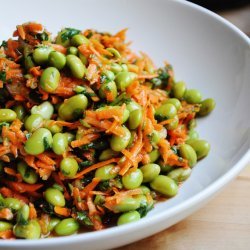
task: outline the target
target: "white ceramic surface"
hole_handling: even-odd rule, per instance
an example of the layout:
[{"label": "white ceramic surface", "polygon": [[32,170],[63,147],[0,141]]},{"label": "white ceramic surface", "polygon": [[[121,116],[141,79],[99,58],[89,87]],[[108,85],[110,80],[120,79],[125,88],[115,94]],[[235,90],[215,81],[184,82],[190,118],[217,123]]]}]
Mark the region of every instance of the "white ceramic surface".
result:
[{"label": "white ceramic surface", "polygon": [[19,240],[13,241],[0,241],[0,249],[51,249],[56,250],[77,249],[109,249],[136,241],[160,231],[181,220],[203,205],[228,182],[237,175],[250,159],[249,141],[250,131],[250,39],[232,25],[218,16],[206,10],[192,4],[183,1],[145,0],[91,0],[79,1],[46,0],[40,1],[30,0],[1,1],[0,29],[0,39],[6,39],[11,35],[16,25],[30,20],[34,20],[42,23],[51,31],[56,32],[62,27],[95,28],[101,31],[110,31],[115,32],[125,27],[129,27],[128,39],[134,41],[133,48],[148,53],[160,67],[165,59],[173,64],[176,74],[176,78],[185,80],[189,87],[200,89],[204,96],[216,98],[217,106],[214,112],[209,116],[199,120],[198,127],[201,137],[206,139],[213,145],[209,157],[197,164],[190,179],[182,186],[180,192],[175,198],[157,205],[155,209],[145,218],[136,223],[100,231],[66,237],[32,241]]}]

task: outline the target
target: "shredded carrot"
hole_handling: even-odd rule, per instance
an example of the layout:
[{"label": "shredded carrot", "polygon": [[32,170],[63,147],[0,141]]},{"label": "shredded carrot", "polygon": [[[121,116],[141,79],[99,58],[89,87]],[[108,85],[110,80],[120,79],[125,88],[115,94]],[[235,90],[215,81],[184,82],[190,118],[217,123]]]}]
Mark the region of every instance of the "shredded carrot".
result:
[{"label": "shredded carrot", "polygon": [[90,142],[95,140],[101,136],[98,134],[86,134],[88,135],[84,135],[82,138],[71,142],[71,146],[74,148],[82,146],[86,144],[89,144]]},{"label": "shredded carrot", "polygon": [[54,209],[55,213],[62,216],[67,217],[70,215],[70,209],[63,207],[55,206]]},{"label": "shredded carrot", "polygon": [[7,229],[9,230],[1,231],[0,232],[0,238],[5,239],[10,239],[14,238],[14,235],[12,229]]},{"label": "shredded carrot", "polygon": [[29,205],[29,219],[36,219],[37,217],[37,212],[33,204],[31,202]]},{"label": "shredded carrot", "polygon": [[7,208],[4,208],[0,209],[0,219],[2,219],[11,220],[13,217],[13,212],[12,214],[11,209]]}]

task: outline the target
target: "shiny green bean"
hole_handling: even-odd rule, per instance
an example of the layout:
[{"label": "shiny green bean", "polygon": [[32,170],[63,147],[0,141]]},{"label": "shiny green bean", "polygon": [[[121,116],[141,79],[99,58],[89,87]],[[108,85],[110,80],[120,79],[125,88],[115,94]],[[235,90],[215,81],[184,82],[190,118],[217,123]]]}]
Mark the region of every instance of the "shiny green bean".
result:
[{"label": "shiny green bean", "polygon": [[47,202],[48,202],[54,206],[64,207],[65,205],[65,199],[63,194],[58,189],[52,188],[47,188],[44,193],[44,196]]},{"label": "shiny green bean", "polygon": [[192,167],[196,164],[197,160],[197,156],[195,151],[190,145],[186,144],[182,144],[179,149],[180,154],[182,158],[187,159],[190,167]]},{"label": "shiny green bean", "polygon": [[53,93],[57,88],[59,84],[60,78],[60,73],[57,68],[53,67],[47,67],[43,72],[40,79],[40,85],[43,90],[49,93]]},{"label": "shiny green bean", "polygon": [[126,127],[122,127],[124,132],[124,136],[120,137],[122,136],[112,135],[110,142],[110,146],[112,150],[117,151],[119,152],[127,147],[129,143],[131,137],[131,133],[130,132]]},{"label": "shiny green bean", "polygon": [[109,102],[114,100],[117,96],[117,89],[116,85],[114,81],[110,81],[110,82],[103,83],[100,88],[99,91],[99,96],[103,99],[108,99],[108,97],[110,94],[111,92],[112,100],[108,100]]},{"label": "shiny green bean", "polygon": [[41,235],[41,227],[37,220],[31,220],[26,224],[24,225],[20,224],[16,224],[13,229],[13,233],[14,233],[16,237],[20,238],[31,239],[39,239]]},{"label": "shiny green bean", "polygon": [[60,52],[56,51],[51,51],[53,52],[50,52],[48,60],[49,61],[49,65],[58,69],[58,70],[62,70],[66,64],[66,59],[65,55]]},{"label": "shiny green bean", "polygon": [[123,186],[127,189],[133,189],[137,188],[142,184],[143,178],[143,174],[141,170],[139,169],[134,170],[136,171],[129,172],[122,176],[122,182]]},{"label": "shiny green bean", "polygon": [[182,100],[183,97],[186,90],[186,85],[185,83],[181,81],[182,82],[178,82],[173,85],[172,89],[172,93],[174,97],[180,100]]},{"label": "shiny green bean", "polygon": [[131,211],[129,212],[123,213],[123,214],[119,216],[117,223],[117,225],[121,225],[129,223],[138,221],[139,219],[140,221],[140,214],[136,211]]},{"label": "shiny green bean", "polygon": [[14,121],[17,117],[17,114],[15,113],[16,112],[10,109],[0,109],[0,122],[10,122]]},{"label": "shiny green bean", "polygon": [[178,168],[173,170],[168,173],[168,177],[169,177],[178,183],[185,181],[190,176],[192,171],[191,168]]},{"label": "shiny green bean", "polygon": [[198,161],[199,160],[207,156],[210,150],[210,145],[207,141],[203,140],[195,139],[193,139],[186,142],[186,143],[192,147],[195,150],[197,157]]},{"label": "shiny green bean", "polygon": [[65,236],[73,234],[77,232],[79,228],[79,224],[75,219],[71,218],[61,220],[55,227],[54,230],[55,231],[57,235],[61,236]]},{"label": "shiny green bean", "polygon": [[29,184],[35,184],[37,182],[38,178],[38,176],[34,169],[33,169],[30,167],[24,162],[19,162],[17,165],[17,171],[21,174],[23,181]]},{"label": "shiny green bean", "polygon": [[78,163],[75,159],[70,157],[67,157],[63,159],[60,164],[60,169],[63,175],[67,177],[72,178],[77,174],[79,167]]},{"label": "shiny green bean", "polygon": [[55,154],[60,155],[62,155],[67,149],[68,145],[68,141],[66,136],[64,135],[66,134],[60,133],[56,133],[53,137],[52,150],[53,150]]},{"label": "shiny green bean", "polygon": [[128,127],[131,129],[135,129],[140,126],[141,122],[142,122],[142,118],[143,114],[141,109],[136,109],[138,110],[135,110],[131,112],[130,111],[128,122]]},{"label": "shiny green bean", "polygon": [[160,173],[161,169],[159,165],[158,164],[150,163],[151,164],[147,164],[141,167],[140,170],[142,171],[143,177],[143,183],[148,182],[150,182],[154,180]]},{"label": "shiny green bean", "polygon": [[205,116],[209,114],[211,112],[212,112],[216,105],[215,101],[213,100],[215,99],[209,98],[204,100],[199,104],[201,104],[200,111],[198,113],[199,116]]},{"label": "shiny green bean", "polygon": [[37,47],[33,52],[33,59],[35,63],[39,65],[43,65],[47,63],[48,61],[49,55],[51,51],[52,53],[53,49],[51,47],[45,46],[40,46],[42,47]]},{"label": "shiny green bean", "polygon": [[66,57],[66,61],[67,65],[69,68],[72,74],[75,78],[82,79],[86,71],[86,67],[85,66],[80,59],[80,58],[74,55],[67,55]]},{"label": "shiny green bean", "polygon": [[99,168],[95,171],[95,177],[97,177],[101,179],[103,181],[112,179],[116,177],[117,175],[117,171],[115,171],[115,166],[114,164],[110,164],[103,167]]},{"label": "shiny green bean", "polygon": [[30,114],[32,115],[28,116],[24,123],[25,129],[29,131],[29,132],[33,132],[39,128],[43,126],[44,120],[44,119],[41,115],[37,114]]},{"label": "shiny green bean", "polygon": [[71,43],[72,45],[77,47],[83,44],[89,44],[89,40],[83,35],[79,34],[75,35],[74,35],[71,40]]},{"label": "shiny green bean", "polygon": [[124,71],[125,72],[119,72],[116,76],[115,81],[118,89],[122,91],[126,91],[124,90],[137,78],[137,74],[136,74],[132,72],[128,72]]},{"label": "shiny green bean", "polygon": [[189,103],[194,104],[200,103],[202,101],[202,97],[200,92],[198,90],[194,89],[187,89],[184,95],[184,99]]},{"label": "shiny green bean", "polygon": [[114,157],[117,157],[119,154],[119,152],[114,151],[111,149],[105,149],[107,150],[103,150],[99,156],[99,161],[104,161],[110,159]]},{"label": "shiny green bean", "polygon": [[52,104],[50,102],[46,101],[37,106],[33,106],[31,110],[31,114],[37,114],[41,115],[44,119],[49,120],[52,116],[54,112],[54,108]]}]

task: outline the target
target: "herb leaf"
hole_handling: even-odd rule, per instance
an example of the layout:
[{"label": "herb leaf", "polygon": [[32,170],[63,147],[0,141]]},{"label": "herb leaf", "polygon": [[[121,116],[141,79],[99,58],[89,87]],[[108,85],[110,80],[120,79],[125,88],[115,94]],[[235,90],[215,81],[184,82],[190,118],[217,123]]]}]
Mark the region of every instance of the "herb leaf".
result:
[{"label": "herb leaf", "polygon": [[72,28],[65,28],[64,32],[61,34],[61,38],[62,42],[64,42],[69,39],[73,37],[75,35],[80,33],[80,30],[79,30]]},{"label": "herb leaf", "polygon": [[4,71],[0,71],[0,80],[4,82],[6,82],[6,72]]},{"label": "herb leaf", "polygon": [[87,211],[83,211],[81,212],[77,212],[77,216],[76,219],[82,224],[89,227],[93,226],[93,224],[89,217],[88,216],[86,212]]}]

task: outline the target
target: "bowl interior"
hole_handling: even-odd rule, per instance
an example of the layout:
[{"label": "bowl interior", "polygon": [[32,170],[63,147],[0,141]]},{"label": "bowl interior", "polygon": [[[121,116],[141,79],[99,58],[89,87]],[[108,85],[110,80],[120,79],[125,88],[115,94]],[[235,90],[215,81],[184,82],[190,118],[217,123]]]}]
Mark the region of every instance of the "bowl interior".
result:
[{"label": "bowl interior", "polygon": [[[0,18],[0,29],[1,39],[6,39],[11,36],[16,25],[30,20],[34,20],[43,23],[49,31],[56,32],[63,27],[74,27],[82,29],[92,28],[102,31],[116,32],[124,28],[129,28],[127,39],[133,41],[132,47],[137,51],[145,51],[155,62],[157,66],[162,66],[165,59],[173,65],[177,80],[184,80],[189,88],[197,88],[202,92],[204,98],[213,97],[217,103],[216,108],[212,114],[207,117],[198,120],[198,130],[201,138],[208,140],[211,144],[211,151],[208,157],[197,164],[189,180],[182,185],[179,194],[175,198],[157,205],[147,217],[150,217],[160,213],[190,198],[205,189],[234,167],[235,163],[239,161],[249,148],[249,124],[250,90],[249,86],[250,78],[250,58],[249,41],[232,26],[227,24],[219,18],[189,4],[179,1],[168,1],[160,0],[154,1],[104,0],[100,1],[96,0],[53,1],[45,0],[38,4],[31,0],[21,1],[11,1],[11,5],[15,5],[11,12],[7,11],[2,12]],[[6,1],[2,4],[4,9],[10,9],[10,3]]]}]

